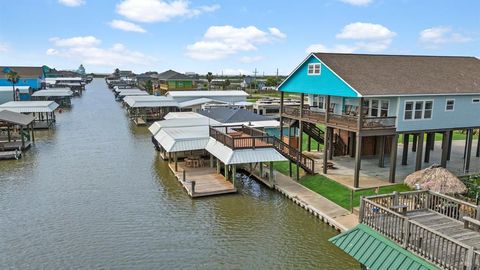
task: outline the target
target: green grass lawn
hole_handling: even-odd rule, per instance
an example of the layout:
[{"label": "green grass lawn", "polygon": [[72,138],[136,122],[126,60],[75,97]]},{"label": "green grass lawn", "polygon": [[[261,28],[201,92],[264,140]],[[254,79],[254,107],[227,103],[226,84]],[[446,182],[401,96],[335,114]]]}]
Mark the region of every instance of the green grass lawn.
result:
[{"label": "green grass lawn", "polygon": [[[289,161],[277,161],[279,162],[274,162],[274,169],[279,172],[287,176],[289,176]],[[292,176],[295,177],[296,175],[296,165],[294,164],[292,164]],[[300,172],[301,176],[304,172],[302,171],[304,170],[300,168],[301,171]]]},{"label": "green grass lawn", "polygon": [[[454,131],[453,136],[453,140],[465,140],[466,138],[466,133],[463,133],[459,131]],[[442,141],[443,134],[437,133],[435,135],[435,141]],[[399,136],[399,143],[403,143],[403,136]],[[409,137],[409,142],[411,142],[413,141],[413,137],[411,134]],[[477,139],[479,135],[475,135],[474,134],[473,139]],[[426,141],[426,136],[425,134],[424,141]]]},{"label": "green grass lawn", "polygon": [[[344,186],[322,175],[309,175],[301,178],[300,183],[304,186],[319,194],[323,196],[346,209],[350,209],[350,202],[351,190]],[[391,193],[395,191],[401,192],[410,190],[410,188],[403,184],[398,184],[390,186],[382,187],[378,191],[381,194]],[[353,207],[359,206],[360,198],[362,196],[367,196],[375,194],[375,188],[366,190],[362,190],[354,193],[353,202]],[[288,166],[287,168],[287,174],[288,172]]]}]

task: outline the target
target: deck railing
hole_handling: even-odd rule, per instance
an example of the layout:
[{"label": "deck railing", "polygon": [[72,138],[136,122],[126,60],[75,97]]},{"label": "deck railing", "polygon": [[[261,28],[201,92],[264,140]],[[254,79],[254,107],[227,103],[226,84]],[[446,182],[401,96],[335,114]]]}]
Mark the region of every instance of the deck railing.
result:
[{"label": "deck railing", "polygon": [[399,207],[405,208],[406,212],[411,212],[425,210],[435,212],[439,214],[456,220],[461,221],[463,217],[470,217],[475,218],[479,212],[479,208],[474,205],[443,194],[427,191],[414,191],[410,192],[370,196],[366,198],[362,198],[359,216],[360,223],[363,223],[374,229],[400,245],[437,265],[445,269],[480,269],[480,253],[470,246],[426,226],[398,212],[393,210]]},{"label": "deck railing", "polygon": [[[374,129],[391,128],[395,128],[396,124],[396,116],[390,116],[388,117],[364,117],[362,124],[362,129]],[[330,113],[328,117],[328,124],[344,128],[353,129],[358,129],[358,116],[351,115],[339,114]],[[303,108],[303,119],[325,124],[326,115],[325,112],[315,111],[308,108]],[[300,118],[300,109],[293,107],[285,107],[283,110],[283,114],[294,118]]]}]

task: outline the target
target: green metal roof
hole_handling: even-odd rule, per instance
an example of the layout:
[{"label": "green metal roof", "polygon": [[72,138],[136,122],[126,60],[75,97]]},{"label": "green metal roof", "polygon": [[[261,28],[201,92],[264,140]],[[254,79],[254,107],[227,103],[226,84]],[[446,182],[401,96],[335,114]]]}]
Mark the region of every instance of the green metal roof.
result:
[{"label": "green metal roof", "polygon": [[372,270],[381,269],[403,269],[416,270],[439,269],[421,258],[406,250],[392,241],[386,238],[364,224],[359,224],[354,228],[328,240],[331,242],[354,258],[359,262]]}]

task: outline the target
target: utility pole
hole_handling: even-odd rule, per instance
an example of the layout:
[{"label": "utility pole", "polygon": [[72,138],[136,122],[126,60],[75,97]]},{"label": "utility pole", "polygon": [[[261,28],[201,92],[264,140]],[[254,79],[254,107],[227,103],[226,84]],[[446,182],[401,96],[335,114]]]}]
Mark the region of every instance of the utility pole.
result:
[{"label": "utility pole", "polygon": [[258,72],[256,67],[254,71],[253,70],[254,76],[254,86],[256,90],[256,85],[257,83],[256,84],[257,74]]}]

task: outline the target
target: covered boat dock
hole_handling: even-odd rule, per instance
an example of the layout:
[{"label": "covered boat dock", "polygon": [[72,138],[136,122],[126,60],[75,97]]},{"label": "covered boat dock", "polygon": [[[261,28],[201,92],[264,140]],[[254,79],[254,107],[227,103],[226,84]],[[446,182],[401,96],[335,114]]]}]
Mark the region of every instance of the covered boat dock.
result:
[{"label": "covered boat dock", "polygon": [[0,113],[0,159],[19,159],[23,150],[28,149],[33,141],[35,140],[33,128],[34,117],[30,115],[26,115],[6,110],[2,110]]},{"label": "covered boat dock", "polygon": [[55,115],[55,111],[59,106],[56,102],[52,101],[11,101],[0,105],[0,110],[6,110],[18,113],[30,115],[34,117],[33,128],[36,129],[47,129],[51,127],[55,124],[56,120]]},{"label": "covered boat dock", "polygon": [[161,120],[166,114],[172,111],[177,110],[179,104],[174,100],[164,96],[156,96],[149,95],[145,96],[126,96],[124,99],[124,103],[126,104],[128,113],[130,118],[138,125],[144,125],[149,122]]},{"label": "covered boat dock", "polygon": [[66,88],[49,88],[51,89],[42,90],[34,92],[32,95],[33,100],[42,101],[55,101],[61,107],[71,107],[71,97],[73,96],[73,92],[70,89]]}]

